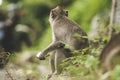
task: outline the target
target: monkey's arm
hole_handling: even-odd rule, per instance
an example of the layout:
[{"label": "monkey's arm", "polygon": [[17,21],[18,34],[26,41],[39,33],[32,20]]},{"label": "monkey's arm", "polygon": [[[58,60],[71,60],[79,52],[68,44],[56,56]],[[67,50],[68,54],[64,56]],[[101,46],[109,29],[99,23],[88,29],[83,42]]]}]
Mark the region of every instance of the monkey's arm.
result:
[{"label": "monkey's arm", "polygon": [[40,60],[44,60],[45,59],[45,55],[47,55],[47,53],[53,51],[53,50],[61,48],[65,46],[65,44],[60,41],[56,41],[58,42],[53,42],[45,49],[41,52],[38,53],[37,56]]}]

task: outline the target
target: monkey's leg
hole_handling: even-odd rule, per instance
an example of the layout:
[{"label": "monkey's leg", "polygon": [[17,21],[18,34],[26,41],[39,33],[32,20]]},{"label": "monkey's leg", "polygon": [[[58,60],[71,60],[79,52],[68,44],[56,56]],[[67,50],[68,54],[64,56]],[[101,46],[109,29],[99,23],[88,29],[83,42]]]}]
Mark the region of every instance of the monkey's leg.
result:
[{"label": "monkey's leg", "polygon": [[55,71],[55,63],[54,65],[55,61],[55,55],[56,51],[53,51],[50,56],[50,64],[52,72],[53,74]]},{"label": "monkey's leg", "polygon": [[63,60],[66,58],[64,54],[65,51],[64,48],[59,48],[61,49],[57,49],[55,55],[55,70],[57,70],[53,73],[56,75],[60,74],[62,72],[62,68],[60,64],[62,63],[62,59]]},{"label": "monkey's leg", "polygon": [[48,73],[47,80],[49,80],[50,79],[55,71],[55,63],[54,65],[55,61],[55,55],[56,51],[54,51],[50,53],[50,58],[49,62],[51,67],[52,72],[49,74]]}]

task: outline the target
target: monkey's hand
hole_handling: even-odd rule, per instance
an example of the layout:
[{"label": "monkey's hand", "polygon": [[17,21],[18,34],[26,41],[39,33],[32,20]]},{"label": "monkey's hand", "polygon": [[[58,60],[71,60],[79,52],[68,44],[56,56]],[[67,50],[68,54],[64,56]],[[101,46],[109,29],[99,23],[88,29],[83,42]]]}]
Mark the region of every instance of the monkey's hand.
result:
[{"label": "monkey's hand", "polygon": [[65,45],[63,42],[59,41],[57,42],[56,42],[54,47],[57,48],[63,48]]},{"label": "monkey's hand", "polygon": [[38,58],[41,60],[45,60],[45,58],[46,57],[42,56],[42,52],[38,52],[36,56]]}]

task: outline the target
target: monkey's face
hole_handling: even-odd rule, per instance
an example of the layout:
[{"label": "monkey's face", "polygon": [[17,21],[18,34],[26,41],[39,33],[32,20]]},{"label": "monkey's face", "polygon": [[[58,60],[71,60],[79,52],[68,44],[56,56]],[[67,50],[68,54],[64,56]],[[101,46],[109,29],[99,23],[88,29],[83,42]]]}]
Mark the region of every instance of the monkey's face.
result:
[{"label": "monkey's face", "polygon": [[67,16],[68,18],[68,11],[67,10],[63,10],[60,6],[57,6],[57,7],[51,10],[50,13],[50,21],[52,19],[53,21],[56,17],[60,16],[58,17],[63,16]]}]

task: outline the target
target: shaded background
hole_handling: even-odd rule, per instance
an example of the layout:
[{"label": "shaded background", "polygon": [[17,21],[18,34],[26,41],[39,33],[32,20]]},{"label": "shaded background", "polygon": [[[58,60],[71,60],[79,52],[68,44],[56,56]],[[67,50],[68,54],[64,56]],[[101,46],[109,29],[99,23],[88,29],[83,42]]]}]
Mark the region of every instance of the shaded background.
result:
[{"label": "shaded background", "polygon": [[[48,19],[50,10],[58,5],[60,5],[62,6],[69,11],[69,17],[74,20],[79,24],[80,24],[83,29],[87,32],[89,33],[91,29],[92,25],[93,26],[99,25],[99,23],[106,24],[105,26],[109,23],[109,19],[106,18],[109,18],[110,9],[111,5],[111,1],[107,0],[104,1],[100,0],[102,1],[90,0],[92,1],[86,0],[75,0],[77,1],[71,0],[45,0],[47,1],[41,0],[8,0],[4,0],[2,6],[0,7],[7,11],[9,10],[8,14],[9,12],[10,14],[10,5],[12,4],[16,4],[18,9],[19,10],[14,10],[14,12],[17,11],[16,13],[19,13],[20,16],[15,16],[13,20],[14,24],[11,26],[14,26],[14,29],[16,29],[15,27],[19,25],[17,24],[24,24],[20,26],[26,25],[30,30],[28,34],[31,37],[27,38],[31,40],[24,40],[22,39],[25,37],[20,35],[22,35],[22,33],[16,33],[11,34],[14,38],[12,39],[16,40],[20,40],[25,42],[28,46],[31,46],[32,43],[32,46],[37,46],[39,49],[44,47],[45,46],[50,42],[51,38],[51,31]],[[93,22],[93,19],[95,16],[101,19],[95,20]],[[21,44],[22,43],[15,41],[16,43],[20,43],[19,45],[21,46]],[[13,43],[16,48],[18,45],[18,44],[17,45]],[[24,37],[20,39],[19,37],[21,36],[22,37]],[[19,48],[20,47],[18,47],[18,51],[20,51]],[[5,41],[8,42],[8,39]],[[12,9],[11,12],[13,12]],[[99,17],[104,17],[102,18]],[[14,51],[13,48],[12,50]],[[15,30],[13,31],[15,32]],[[9,34],[8,32],[7,34]],[[12,42],[11,40],[10,42]],[[7,45],[6,43],[5,45]],[[31,44],[30,42],[31,41]],[[16,52],[16,49],[15,50]]]},{"label": "shaded background", "polygon": [[[6,69],[2,69],[0,72],[1,73],[0,78],[4,79],[5,80],[6,72],[8,77],[6,77],[7,80],[11,80],[12,78],[16,80],[45,80],[45,77],[50,71],[48,64],[48,59],[45,61],[39,61],[35,56],[37,52],[43,50],[51,41],[52,36],[51,33],[51,28],[48,19],[50,10],[57,6],[58,5],[62,6],[64,9],[68,10],[69,16],[72,20],[76,21],[87,33],[89,38],[94,44],[91,45],[90,51],[90,55],[84,56],[86,55],[82,55],[77,58],[75,57],[69,61],[71,61],[72,62],[65,63],[64,66],[69,65],[66,70],[70,74],[66,80],[70,80],[68,78],[72,78],[72,80],[98,80],[98,76],[99,76],[99,80],[103,80],[107,79],[109,80],[109,76],[114,80],[118,78],[120,78],[119,76],[120,66],[117,67],[112,73],[108,73],[101,75],[100,76],[101,73],[99,69],[99,56],[103,47],[109,39],[109,26],[111,10],[112,0],[3,0],[3,2],[1,6],[0,7],[0,20],[0,24],[4,24],[0,30],[2,31],[2,35],[0,32],[0,48],[4,48],[5,53],[6,52],[10,52],[11,56],[12,55]],[[117,28],[118,33],[120,29]],[[82,53],[85,53],[84,49]],[[58,78],[54,80],[60,80]]]}]

